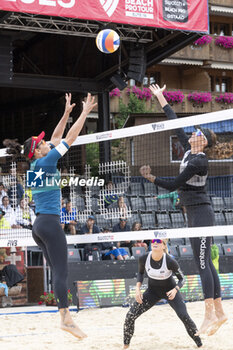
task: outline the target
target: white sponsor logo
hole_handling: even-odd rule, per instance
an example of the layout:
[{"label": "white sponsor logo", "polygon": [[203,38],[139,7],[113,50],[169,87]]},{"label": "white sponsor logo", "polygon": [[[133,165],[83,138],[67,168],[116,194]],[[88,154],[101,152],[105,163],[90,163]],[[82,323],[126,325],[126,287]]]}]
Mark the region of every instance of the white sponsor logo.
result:
[{"label": "white sponsor logo", "polygon": [[[38,1],[39,5],[44,6],[56,7],[58,5],[64,8],[70,8],[74,7],[75,3],[75,0],[71,0],[68,2],[61,0],[40,0]],[[9,2],[14,2],[21,3],[19,2],[26,4],[31,4],[35,3],[35,0],[20,0],[22,1],[16,0],[5,0]]]},{"label": "white sponsor logo", "polygon": [[99,0],[104,10],[109,17],[111,17],[115,11],[119,2],[119,0]]},{"label": "white sponsor logo", "polygon": [[125,0],[125,15],[131,17],[144,18],[153,19],[154,17],[154,0]]},{"label": "white sponsor logo", "polygon": [[206,251],[205,253],[206,247],[206,239],[204,236],[201,240],[200,249],[200,257],[199,255],[200,261],[200,265],[201,269],[205,269],[206,265],[205,267],[205,257]]}]

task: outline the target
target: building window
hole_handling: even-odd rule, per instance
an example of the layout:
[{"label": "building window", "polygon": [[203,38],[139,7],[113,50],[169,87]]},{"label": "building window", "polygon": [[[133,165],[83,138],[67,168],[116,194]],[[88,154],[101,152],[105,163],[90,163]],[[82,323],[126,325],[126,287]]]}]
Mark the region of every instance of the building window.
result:
[{"label": "building window", "polygon": [[233,32],[233,25],[230,23],[226,23],[226,24],[215,22],[211,22],[210,25],[210,34],[222,36],[231,36]]},{"label": "building window", "polygon": [[221,92],[219,93],[231,92],[232,88],[232,81],[230,77],[222,76],[224,77],[218,76],[211,76],[211,90],[214,92]]},{"label": "building window", "polygon": [[160,76],[160,72],[150,72],[152,73],[148,73],[144,78],[143,83],[144,86],[148,86],[152,84],[156,84],[160,85],[161,78]]}]

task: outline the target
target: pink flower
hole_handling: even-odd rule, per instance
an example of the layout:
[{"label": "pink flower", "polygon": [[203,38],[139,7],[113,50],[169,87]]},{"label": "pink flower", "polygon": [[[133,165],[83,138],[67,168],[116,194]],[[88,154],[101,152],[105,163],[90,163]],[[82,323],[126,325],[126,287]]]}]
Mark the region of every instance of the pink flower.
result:
[{"label": "pink flower", "polygon": [[111,92],[110,90],[109,96],[111,97],[115,96],[120,97],[121,95],[121,93],[119,89],[117,88],[113,89]]},{"label": "pink flower", "polygon": [[39,301],[38,304],[39,305],[43,304],[43,302],[41,301]]},{"label": "pink flower", "polygon": [[198,92],[193,92],[188,95],[188,100],[192,102],[194,102],[198,104],[210,102],[212,100],[212,96],[211,93],[207,92],[206,93]]},{"label": "pink flower", "polygon": [[226,49],[230,49],[233,48],[233,37],[224,36],[220,36],[215,39],[215,45],[226,48]]},{"label": "pink flower", "polygon": [[233,102],[233,93],[223,93],[225,94],[221,94],[215,98],[215,101],[219,103],[232,104]]},{"label": "pink flower", "polygon": [[164,91],[163,94],[167,101],[169,102],[182,103],[184,99],[184,96],[182,92],[178,90],[179,91]]},{"label": "pink flower", "polygon": [[202,46],[208,44],[212,41],[212,37],[208,35],[205,35],[199,38],[195,41],[194,42],[193,44],[197,46]]}]

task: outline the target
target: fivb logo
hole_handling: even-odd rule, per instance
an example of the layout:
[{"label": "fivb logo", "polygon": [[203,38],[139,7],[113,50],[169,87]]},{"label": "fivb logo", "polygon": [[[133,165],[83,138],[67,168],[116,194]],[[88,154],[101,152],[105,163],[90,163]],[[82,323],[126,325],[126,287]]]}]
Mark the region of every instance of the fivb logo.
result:
[{"label": "fivb logo", "polygon": [[111,17],[115,11],[119,2],[119,0],[99,0],[103,8],[109,17]]}]

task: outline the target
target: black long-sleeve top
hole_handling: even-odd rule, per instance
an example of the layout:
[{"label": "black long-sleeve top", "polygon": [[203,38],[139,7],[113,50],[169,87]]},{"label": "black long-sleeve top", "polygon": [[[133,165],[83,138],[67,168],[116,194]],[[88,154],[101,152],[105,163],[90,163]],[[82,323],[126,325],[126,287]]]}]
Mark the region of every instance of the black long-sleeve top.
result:
[{"label": "black long-sleeve top", "polygon": [[[180,129],[176,129],[176,133],[185,151],[184,157],[181,163],[180,173],[175,179],[171,180],[166,180],[156,176],[154,183],[159,186],[167,189],[170,191],[178,190],[181,205],[189,206],[192,205],[204,204],[206,203],[210,204],[210,199],[206,192],[206,182],[208,171],[208,161],[206,156],[204,153],[192,154],[190,151],[190,145],[188,142],[189,138],[182,128],[178,128]],[[176,119],[177,116],[168,104],[163,108],[168,119]]]},{"label": "black long-sleeve top", "polygon": [[[148,287],[152,288],[153,289],[158,289],[158,288],[170,290],[168,289],[173,288],[177,285],[178,285],[180,289],[184,285],[185,281],[184,275],[180,269],[178,262],[170,256],[171,255],[166,254],[166,261],[168,270],[172,271],[172,273],[176,276],[178,280],[177,284],[172,275],[168,278],[161,280],[162,279],[159,280],[148,277]],[[145,270],[145,266],[147,258],[149,253],[147,253],[139,258],[138,268],[137,281],[142,283],[143,281]],[[158,261],[153,260],[151,256],[150,263],[151,267],[154,269],[160,269],[162,265],[163,259],[163,257]]]}]

